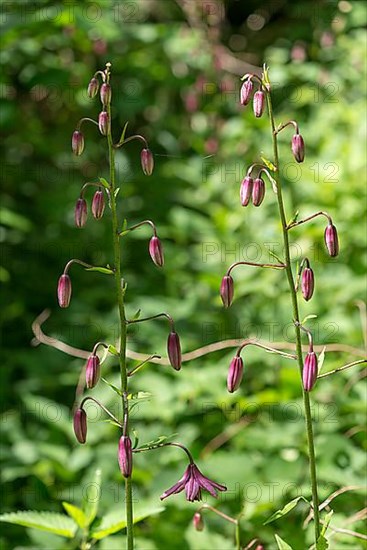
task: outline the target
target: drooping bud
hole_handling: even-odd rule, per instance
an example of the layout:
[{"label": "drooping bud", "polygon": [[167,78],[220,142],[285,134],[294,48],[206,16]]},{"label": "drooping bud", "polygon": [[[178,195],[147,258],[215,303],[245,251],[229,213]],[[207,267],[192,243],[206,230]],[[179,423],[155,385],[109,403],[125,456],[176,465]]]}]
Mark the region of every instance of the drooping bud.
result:
[{"label": "drooping bud", "polygon": [[246,207],[249,203],[251,198],[253,186],[253,180],[250,176],[246,176],[243,180],[241,184],[240,191],[240,198],[242,206]]},{"label": "drooping bud", "polygon": [[76,202],[74,214],[75,224],[78,228],[81,228],[85,226],[87,219],[87,204],[84,198],[80,197]]},{"label": "drooping bud", "polygon": [[132,472],[132,466],[133,462],[132,455],[132,445],[130,437],[126,436],[121,436],[119,441],[118,452],[118,459],[119,465],[122,475],[126,478],[130,477]]},{"label": "drooping bud", "polygon": [[229,275],[225,275],[222,279],[220,289],[220,294],[224,307],[229,308],[233,300],[234,292],[234,283],[233,278]]},{"label": "drooping bud", "polygon": [[265,185],[264,180],[260,177],[259,177],[254,180],[252,191],[252,201],[253,205],[257,207],[260,206],[263,201],[265,194]]},{"label": "drooping bud", "polygon": [[265,105],[265,93],[261,90],[259,90],[255,92],[253,99],[253,110],[256,117],[261,117],[264,111]]},{"label": "drooping bud", "polygon": [[104,195],[103,191],[100,189],[95,192],[95,193],[92,200],[92,213],[95,219],[99,219],[102,218],[104,212],[105,206],[105,202]]},{"label": "drooping bud", "polygon": [[154,160],[152,152],[149,149],[145,148],[141,151],[141,163],[142,169],[144,174],[149,176],[152,174],[154,166]]},{"label": "drooping bud", "polygon": [[76,130],[73,132],[72,139],[72,149],[73,153],[77,156],[81,155],[84,149],[84,136],[80,131]]},{"label": "drooping bud", "polygon": [[87,417],[86,413],[83,408],[78,408],[75,412],[73,420],[73,425],[75,436],[79,443],[83,444],[86,442],[87,428]]},{"label": "drooping bud", "polygon": [[96,354],[91,354],[88,358],[86,368],[86,385],[89,390],[96,386],[99,380],[100,376],[100,360]]},{"label": "drooping bud", "polygon": [[236,355],[231,361],[228,373],[227,380],[227,388],[230,393],[232,393],[237,390],[240,385],[243,375],[243,361],[241,357]]},{"label": "drooping bud", "polygon": [[99,115],[99,121],[98,119],[99,129],[102,135],[106,136],[108,134],[109,128],[109,116],[107,112],[106,111],[102,111]]},{"label": "drooping bud", "polygon": [[107,106],[110,104],[111,98],[111,86],[107,83],[103,83],[100,90],[100,98],[103,105],[103,106]]},{"label": "drooping bud", "polygon": [[299,134],[295,134],[292,138],[291,146],[292,152],[296,161],[301,164],[304,160],[305,154],[305,148],[304,141],[301,135]]},{"label": "drooping bud", "polygon": [[326,228],[325,230],[324,237],[325,242],[328,252],[331,257],[335,257],[338,255],[339,251],[339,243],[337,230],[335,226],[331,223],[329,223]]},{"label": "drooping bud", "polygon": [[240,94],[240,101],[241,105],[245,106],[249,103],[253,89],[253,83],[251,79],[249,79],[242,83]]},{"label": "drooping bud", "polygon": [[72,291],[71,279],[68,274],[64,273],[60,277],[58,281],[57,293],[59,306],[62,308],[67,308],[70,302]]},{"label": "drooping bud", "polygon": [[167,351],[169,360],[172,367],[176,370],[181,370],[181,349],[180,340],[178,335],[175,331],[171,331],[168,337],[167,344]]},{"label": "drooping bud", "polygon": [[151,257],[153,261],[158,267],[162,267],[164,264],[164,259],[163,250],[161,242],[158,237],[154,235],[150,240],[149,245],[149,252]]},{"label": "drooping bud", "polygon": [[301,287],[303,297],[306,301],[310,300],[313,294],[314,290],[314,274],[312,269],[308,266],[306,266],[303,270],[302,274]]},{"label": "drooping bud", "polygon": [[99,87],[99,83],[97,78],[93,77],[90,81],[89,83],[87,92],[89,97],[92,98],[93,98],[97,95]]},{"label": "drooping bud", "polygon": [[304,363],[302,375],[303,382],[303,386],[305,391],[311,391],[315,384],[317,379],[318,369],[318,362],[316,354],[311,350],[307,354]]},{"label": "drooping bud", "polygon": [[201,513],[200,512],[196,512],[193,517],[193,525],[195,530],[198,531],[203,531],[204,529],[204,521]]}]

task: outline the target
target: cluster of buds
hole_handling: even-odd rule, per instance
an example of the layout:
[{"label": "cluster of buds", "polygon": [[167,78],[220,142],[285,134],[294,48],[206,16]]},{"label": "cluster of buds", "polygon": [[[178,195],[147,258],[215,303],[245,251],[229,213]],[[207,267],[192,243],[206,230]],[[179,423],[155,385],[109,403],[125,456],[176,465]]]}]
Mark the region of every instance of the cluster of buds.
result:
[{"label": "cluster of buds", "polygon": [[272,179],[268,171],[264,166],[260,165],[261,167],[255,180],[251,175],[252,171],[257,164],[253,164],[247,171],[246,175],[242,181],[240,187],[240,197],[241,205],[245,207],[249,205],[251,201],[254,206],[259,207],[262,203],[264,199],[265,195],[265,183],[262,177],[262,174],[265,173],[272,182]]},{"label": "cluster of buds", "polygon": [[[254,75],[246,75],[243,83],[240,90],[240,101],[241,105],[246,106],[250,102],[252,94],[254,88],[253,79],[258,77]],[[265,105],[265,91],[261,88],[254,93],[253,98],[253,108],[254,114],[257,118],[261,117],[264,111]]]},{"label": "cluster of buds", "polygon": [[93,196],[92,201],[91,208],[93,217],[97,220],[101,219],[103,216],[105,208],[105,203],[104,192],[102,188],[97,184],[87,182],[83,187],[80,196],[77,200],[75,205],[74,214],[74,218],[76,227],[80,228],[84,227],[87,221],[88,214],[88,210],[87,203],[84,197],[84,192],[85,188],[89,185],[94,185],[98,187]]}]

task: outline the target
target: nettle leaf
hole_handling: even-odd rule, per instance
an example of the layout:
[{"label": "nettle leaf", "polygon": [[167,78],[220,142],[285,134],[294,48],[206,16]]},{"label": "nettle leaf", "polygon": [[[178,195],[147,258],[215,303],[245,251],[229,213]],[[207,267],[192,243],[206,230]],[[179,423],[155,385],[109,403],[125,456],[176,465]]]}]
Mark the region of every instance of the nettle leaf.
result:
[{"label": "nettle leaf", "polygon": [[273,172],[277,171],[276,170],[276,168],[274,164],[269,160],[263,156],[260,157],[263,162],[266,166],[267,168]]},{"label": "nettle leaf", "polygon": [[282,517],[290,512],[297,505],[300,500],[304,500],[307,504],[308,502],[303,496],[299,496],[286,504],[282,509],[278,510],[269,517],[262,525],[266,525]]},{"label": "nettle leaf", "polygon": [[[97,526],[91,530],[91,537],[97,540],[100,540],[127,527],[127,522],[125,518],[121,518],[122,515],[121,508],[108,513],[102,518]],[[149,505],[136,509],[134,515],[134,523],[137,523],[150,516],[162,512],[165,508],[160,505]]]},{"label": "nettle leaf", "polygon": [[86,520],[87,525],[90,525],[96,517],[98,511],[99,501],[101,497],[101,469],[96,469],[94,474],[90,481],[83,487],[83,508]]},{"label": "nettle leaf", "polygon": [[110,187],[110,186],[106,179],[101,177],[100,176],[99,180],[102,186],[103,186],[107,189],[111,188]]},{"label": "nettle leaf", "polygon": [[105,274],[112,275],[115,273],[110,268],[104,267],[93,267],[89,268],[86,268],[87,271],[95,272],[99,272]]},{"label": "nettle leaf", "polygon": [[76,532],[78,527],[74,520],[65,515],[51,512],[25,511],[18,511],[20,512],[8,513],[0,515],[0,521],[6,522],[53,533],[68,538],[74,538]]},{"label": "nettle leaf", "polygon": [[168,442],[174,438],[179,434],[175,433],[168,436],[164,436],[164,435],[160,436],[156,439],[147,443],[143,444],[142,446],[138,447],[138,450],[147,450],[155,448],[163,444],[164,443]]},{"label": "nettle leaf", "polygon": [[70,503],[64,501],[62,504],[64,508],[67,513],[77,524],[81,529],[85,528],[87,524],[86,517],[82,509]]},{"label": "nettle leaf", "polygon": [[279,550],[293,550],[291,546],[287,543],[280,537],[276,534],[275,533],[275,537],[277,544]]}]

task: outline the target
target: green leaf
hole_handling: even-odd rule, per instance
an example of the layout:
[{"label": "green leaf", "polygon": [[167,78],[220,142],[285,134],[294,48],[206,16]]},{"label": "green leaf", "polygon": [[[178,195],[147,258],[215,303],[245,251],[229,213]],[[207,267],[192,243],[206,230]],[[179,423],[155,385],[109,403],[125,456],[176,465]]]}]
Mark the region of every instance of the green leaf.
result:
[{"label": "green leaf", "polygon": [[316,546],[316,550],[327,550],[329,547],[327,539],[325,538],[323,534],[320,534],[319,538],[317,539]]},{"label": "green leaf", "polygon": [[[126,518],[124,518],[121,508],[108,513],[102,518],[98,526],[93,529],[91,533],[91,537],[100,540],[125,528],[127,524]],[[165,508],[159,505],[152,505],[144,507],[135,510],[134,519],[134,523],[137,523],[150,516],[162,512]]]},{"label": "green leaf", "polygon": [[0,521],[6,522],[53,533],[68,538],[74,538],[77,528],[77,524],[70,518],[65,515],[51,512],[25,511],[18,511],[20,512],[8,513],[0,515]]},{"label": "green leaf", "polygon": [[128,120],[125,124],[121,134],[121,135],[118,145],[122,144],[125,139],[126,131],[129,123]]},{"label": "green leaf", "polygon": [[110,344],[108,347],[108,352],[113,355],[118,356],[119,356],[119,353],[115,346],[114,346]]},{"label": "green leaf", "polygon": [[67,513],[77,524],[81,529],[85,528],[87,524],[85,515],[83,511],[78,507],[70,503],[64,501],[62,504],[64,508]]},{"label": "green leaf", "polygon": [[275,537],[277,544],[279,550],[293,550],[291,546],[286,543],[283,539],[276,534],[275,533]]},{"label": "green leaf", "polygon": [[146,450],[153,449],[171,440],[177,436],[177,433],[174,433],[168,436],[160,436],[156,439],[147,443],[143,444],[142,446],[138,447],[138,450]]},{"label": "green leaf", "polygon": [[137,320],[137,318],[138,320],[141,314],[141,309],[138,309],[137,311],[132,318],[133,321]]},{"label": "green leaf", "polygon": [[268,251],[270,255],[271,256],[279,262],[279,263],[284,264],[284,261],[282,259],[269,249]]},{"label": "green leaf", "polygon": [[312,319],[317,318],[317,315],[315,314],[310,314],[306,316],[301,322],[302,326],[303,325],[309,320]]},{"label": "green leaf", "polygon": [[152,393],[148,392],[140,391],[138,392],[129,394],[128,396],[128,400],[137,401],[142,401],[150,399],[152,397]]},{"label": "green leaf", "polygon": [[111,188],[110,187],[110,186],[106,179],[105,179],[101,177],[100,176],[99,180],[102,185],[107,189]]},{"label": "green leaf", "polygon": [[320,353],[318,357],[318,372],[319,374],[322,368],[324,363],[325,357],[326,346],[325,346]]},{"label": "green leaf", "polygon": [[282,509],[278,510],[269,517],[262,525],[266,525],[287,514],[297,505],[300,500],[302,500],[306,502],[308,502],[303,496],[299,496],[286,504]]},{"label": "green leaf", "polygon": [[120,397],[122,397],[123,393],[122,392],[118,387],[113,384],[109,382],[104,378],[102,378],[102,381],[106,384]]},{"label": "green leaf", "polygon": [[101,469],[96,469],[94,475],[90,481],[83,487],[83,507],[86,519],[87,525],[90,525],[96,517],[98,510],[99,502],[101,495]]},{"label": "green leaf", "polygon": [[93,267],[89,268],[86,268],[87,271],[95,272],[99,272],[104,274],[113,275],[114,273],[110,268],[104,267]]},{"label": "green leaf", "polygon": [[297,210],[294,215],[291,219],[287,224],[288,226],[296,222],[298,218],[299,214],[299,210]]},{"label": "green leaf", "polygon": [[263,162],[266,166],[267,168],[273,172],[277,171],[275,166],[271,161],[266,158],[262,156],[260,157]]},{"label": "green leaf", "polygon": [[120,190],[119,186],[118,188],[116,188],[114,193],[115,199],[116,199]]}]

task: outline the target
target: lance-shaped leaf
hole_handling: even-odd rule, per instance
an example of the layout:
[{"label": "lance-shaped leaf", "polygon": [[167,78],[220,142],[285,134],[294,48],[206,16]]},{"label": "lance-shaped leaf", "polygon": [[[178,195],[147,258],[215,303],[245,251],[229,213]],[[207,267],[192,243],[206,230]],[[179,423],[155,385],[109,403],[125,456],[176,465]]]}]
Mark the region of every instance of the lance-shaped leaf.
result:
[{"label": "lance-shaped leaf", "polygon": [[23,526],[49,532],[68,538],[74,538],[76,532],[78,527],[74,520],[65,515],[51,512],[25,511],[20,511],[18,512],[2,514],[0,517],[0,521],[6,522]]},{"label": "lance-shaped leaf", "polygon": [[160,446],[161,445],[168,442],[174,438],[179,434],[175,433],[174,433],[168,436],[160,436],[156,439],[142,445],[142,446],[138,447],[138,450],[146,450],[153,449]]},{"label": "lance-shaped leaf", "polygon": [[113,384],[109,382],[104,378],[100,379],[106,384],[120,397],[122,397],[123,393],[118,387]]},{"label": "lance-shaped leaf", "polygon": [[263,162],[266,166],[267,168],[273,172],[277,171],[276,170],[276,168],[274,164],[269,160],[266,157],[262,156],[260,157]]},{"label": "lance-shaped leaf", "polygon": [[84,529],[87,525],[86,517],[82,509],[70,503],[64,501],[62,504],[64,508],[67,513],[77,524],[81,529]]},{"label": "lance-shaped leaf", "polygon": [[106,267],[101,267],[97,266],[97,267],[86,268],[87,271],[95,272],[99,272],[105,274],[112,275],[115,273],[110,268]]},{"label": "lance-shaped leaf", "polygon": [[278,549],[279,550],[293,550],[291,546],[287,543],[280,537],[276,534],[275,533],[275,538],[277,543]]},{"label": "lance-shaped leaf", "polygon": [[262,525],[266,525],[287,514],[297,505],[300,500],[304,500],[307,504],[308,502],[303,496],[299,496],[286,504],[282,509],[278,510],[269,517]]},{"label": "lance-shaped leaf", "polygon": [[101,177],[100,176],[99,180],[102,186],[106,188],[107,189],[109,189],[109,184],[106,179],[105,179]]}]

